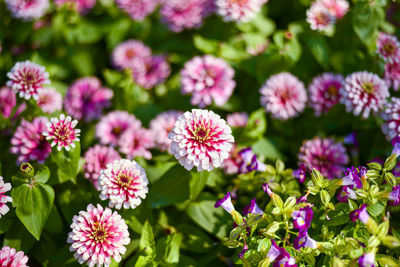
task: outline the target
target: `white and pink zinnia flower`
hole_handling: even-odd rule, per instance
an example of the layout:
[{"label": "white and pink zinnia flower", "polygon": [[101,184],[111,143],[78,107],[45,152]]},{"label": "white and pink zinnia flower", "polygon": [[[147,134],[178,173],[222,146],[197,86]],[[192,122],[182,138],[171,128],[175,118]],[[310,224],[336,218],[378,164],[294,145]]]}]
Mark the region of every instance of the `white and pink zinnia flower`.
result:
[{"label": "white and pink zinnia flower", "polygon": [[152,132],[154,138],[155,146],[162,151],[169,151],[170,146],[172,141],[168,138],[168,134],[173,128],[178,117],[184,113],[180,111],[171,110],[159,114],[153,119],[151,120],[150,125],[150,129]]},{"label": "white and pink zinnia flower", "polygon": [[234,71],[223,59],[212,57],[214,56],[206,55],[201,57],[197,56],[185,63],[184,67],[181,71],[181,76],[182,94],[192,94],[191,103],[193,105],[197,105],[202,108],[209,105],[214,101],[217,106],[221,106],[225,104],[232,94],[236,84],[233,79]]},{"label": "white and pink zinnia flower", "polygon": [[13,90],[10,88],[5,86],[0,88],[0,115],[6,118],[10,117],[11,114],[13,109],[16,105],[16,96],[14,90]]},{"label": "white and pink zinnia flower", "polygon": [[135,61],[134,66],[132,69],[132,75],[134,80],[137,84],[145,89],[150,89],[157,85],[162,84],[169,75],[171,71],[170,66],[165,56],[159,55],[154,55],[156,56],[145,57]]},{"label": "white and pink zinnia flower", "polygon": [[57,150],[60,151],[64,147],[68,152],[72,146],[73,149],[75,146],[75,142],[81,140],[78,138],[80,134],[80,129],[74,129],[78,122],[77,120],[72,120],[70,116],[65,117],[65,115],[61,113],[60,118],[55,117],[50,119],[50,122],[46,122],[47,130],[43,132],[43,134],[47,140],[53,140],[51,144],[52,147],[57,145]]},{"label": "white and pink zinnia flower", "polygon": [[120,9],[121,9],[129,15],[133,20],[137,21],[141,21],[146,17],[153,12],[158,4],[158,0],[116,0],[116,3]]},{"label": "white and pink zinnia flower", "polygon": [[31,97],[37,101],[39,97],[39,91],[42,90],[44,85],[50,83],[49,79],[49,74],[45,70],[45,68],[39,65],[34,63],[27,60],[23,62],[17,62],[11,70],[11,71],[7,73],[7,77],[10,79],[7,83],[7,86],[13,89],[18,93],[19,97],[24,98],[28,101]]},{"label": "white and pink zinnia flower", "polygon": [[307,14],[307,21],[310,25],[311,29],[320,31],[329,32],[332,30],[335,23],[337,19],[342,19],[349,9],[349,3],[345,0],[318,0],[313,2],[311,6],[307,11],[306,16]]},{"label": "white and pink zinnia flower", "polygon": [[210,171],[216,167],[220,167],[224,160],[228,158],[234,141],[230,127],[226,123],[220,116],[211,111],[207,110],[194,109],[190,112],[186,112],[178,118],[173,129],[168,136],[172,141],[171,146],[171,151],[179,162],[189,171],[195,166],[199,172],[205,170]]},{"label": "white and pink zinnia flower", "polygon": [[151,49],[142,42],[138,40],[131,39],[123,42],[117,45],[114,49],[111,56],[111,60],[114,66],[119,69],[134,68],[136,60],[144,60],[142,59],[151,56]]},{"label": "white and pink zinnia flower", "polygon": [[5,0],[8,9],[10,10],[13,17],[27,21],[30,21],[41,17],[45,14],[48,9],[50,5],[48,0]]},{"label": "white and pink zinnia flower", "polygon": [[152,153],[148,150],[154,147],[154,141],[153,132],[147,129],[141,127],[139,128],[135,128],[131,127],[122,134],[118,144],[120,152],[124,154],[130,159],[137,157],[143,157],[148,160],[152,158]]},{"label": "white and pink zinnia flower", "polygon": [[137,207],[146,196],[148,192],[148,181],[145,170],[134,160],[120,159],[108,164],[106,169],[102,170],[98,180],[98,185],[101,192],[100,199],[105,200],[109,199],[109,207],[112,208],[121,209],[122,207],[126,209],[131,208],[133,209]]},{"label": "white and pink zinnia flower", "polygon": [[71,243],[70,251],[75,252],[74,256],[80,264],[87,262],[88,266],[110,266],[112,257],[117,262],[121,262],[121,255],[125,254],[126,248],[130,241],[128,227],[123,219],[116,211],[114,212],[108,208],[104,208],[98,203],[96,208],[91,204],[89,204],[86,211],[80,211],[79,214],[74,216],[71,226],[72,230],[68,235],[67,243]]},{"label": "white and pink zinnia flower", "polygon": [[261,97],[261,104],[265,109],[269,113],[276,119],[285,120],[298,116],[305,108],[307,99],[307,94],[303,83],[296,77],[289,73],[284,72],[271,76],[260,89]]},{"label": "white and pink zinnia flower", "polygon": [[394,138],[398,136],[400,136],[400,98],[395,97],[391,97],[387,103],[386,102],[381,112],[381,118],[383,119],[384,123],[381,125],[382,131],[386,136],[388,140],[392,140]]},{"label": "white and pink zinnia flower", "polygon": [[394,35],[389,34],[381,32],[378,37],[376,42],[377,48],[377,53],[387,62],[391,63],[395,61],[400,61],[400,44],[396,36]]},{"label": "white and pink zinnia flower", "polygon": [[50,88],[45,88],[39,92],[39,97],[37,101],[37,104],[42,111],[46,113],[50,114],[56,111],[61,111],[62,109],[62,105],[63,99],[61,93],[60,93],[54,89]]},{"label": "white and pink zinnia flower", "polygon": [[28,258],[24,253],[23,251],[18,251],[17,253],[16,249],[8,247],[9,246],[4,246],[0,251],[0,266],[5,267],[28,267],[27,262],[28,262]]},{"label": "white and pink zinnia flower", "polygon": [[[9,196],[4,194],[7,192],[11,190],[11,184],[9,183],[4,183],[3,177],[1,175],[0,178],[0,218],[9,212],[9,207],[7,206],[7,202],[12,202],[12,198]],[[2,266],[1,264],[0,266]]]},{"label": "white and pink zinnia flower", "polygon": [[224,21],[247,22],[254,18],[256,14],[260,11],[262,7],[268,0],[216,0],[215,4],[216,6],[216,12],[222,17]]}]

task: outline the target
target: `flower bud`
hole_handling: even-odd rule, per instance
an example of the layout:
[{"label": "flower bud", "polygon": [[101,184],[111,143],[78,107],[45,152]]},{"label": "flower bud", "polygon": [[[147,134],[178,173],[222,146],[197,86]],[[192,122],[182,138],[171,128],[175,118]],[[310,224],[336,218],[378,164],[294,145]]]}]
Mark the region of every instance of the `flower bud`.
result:
[{"label": "flower bud", "polygon": [[26,162],[24,163],[22,163],[20,167],[20,171],[23,177],[26,178],[32,178],[34,175],[34,169],[32,165],[30,163]]}]

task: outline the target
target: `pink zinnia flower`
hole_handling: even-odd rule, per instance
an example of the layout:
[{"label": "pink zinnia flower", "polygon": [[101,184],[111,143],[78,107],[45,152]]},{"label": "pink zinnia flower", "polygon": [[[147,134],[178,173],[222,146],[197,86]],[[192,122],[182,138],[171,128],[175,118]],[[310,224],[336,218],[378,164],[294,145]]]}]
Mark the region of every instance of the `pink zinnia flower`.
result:
[{"label": "pink zinnia flower", "polygon": [[17,253],[16,249],[8,247],[9,246],[4,246],[0,251],[0,266],[5,267],[28,267],[27,262],[28,262],[28,258],[24,253],[23,251],[18,251]]},{"label": "pink zinnia flower", "polygon": [[123,42],[116,46],[112,52],[111,59],[113,64],[116,68],[121,69],[131,68],[135,67],[135,59],[144,60],[142,59],[151,56],[151,49],[140,41],[131,39]]},{"label": "pink zinnia flower", "polygon": [[191,103],[193,105],[197,105],[202,108],[209,105],[214,101],[217,106],[221,106],[225,104],[231,96],[236,84],[233,79],[234,71],[223,59],[212,57],[214,56],[206,55],[201,57],[197,56],[185,63],[184,67],[181,71],[181,76],[182,94],[192,94]]},{"label": "pink zinnia flower", "polygon": [[145,170],[135,161],[125,159],[121,159],[107,165],[107,168],[101,171],[101,174],[98,180],[99,187],[101,192],[100,199],[105,200],[109,199],[109,207],[119,209],[124,208],[126,209],[131,208],[133,209],[137,207],[146,196],[148,192],[148,181]]},{"label": "pink zinnia flower", "polygon": [[317,2],[314,2],[311,6],[307,11],[306,16],[307,16],[306,21],[310,24],[310,28],[313,30],[323,31],[327,32],[331,31],[335,22],[335,18],[334,16],[329,9]]},{"label": "pink zinnia flower", "polygon": [[296,77],[289,73],[284,72],[271,76],[260,89],[261,96],[261,105],[265,108],[267,112],[271,113],[273,117],[282,120],[286,120],[297,116],[304,110],[307,99],[306,91],[302,82]]},{"label": "pink zinnia flower", "polygon": [[84,176],[91,181],[94,185],[97,190],[98,188],[98,178],[100,174],[100,171],[106,168],[107,164],[111,163],[121,158],[119,154],[116,150],[111,147],[96,145],[90,149],[84,154],[85,163],[83,167],[84,171]]},{"label": "pink zinnia flower", "polygon": [[186,112],[178,118],[173,129],[168,136],[172,141],[171,151],[182,165],[189,171],[195,166],[199,172],[205,170],[210,171],[215,168],[220,166],[228,157],[234,141],[230,127],[226,123],[220,116],[211,111],[207,110],[194,109],[190,112]]},{"label": "pink zinnia flower", "polygon": [[153,133],[154,140],[155,146],[162,151],[169,151],[170,146],[172,141],[168,138],[168,134],[173,128],[178,117],[184,113],[180,111],[171,110],[171,111],[164,112],[158,115],[153,119],[151,120],[150,124],[150,128]]},{"label": "pink zinnia flower", "polygon": [[54,0],[54,3],[59,7],[65,4],[70,5],[72,5],[79,13],[84,14],[85,14],[96,5],[96,0]]},{"label": "pink zinnia flower", "polygon": [[137,129],[141,127],[141,122],[134,116],[125,111],[113,111],[102,117],[98,124],[96,126],[96,137],[99,138],[101,144],[106,145],[111,144],[109,145],[115,146],[117,145],[122,135],[127,129],[132,128]]},{"label": "pink zinnia flower", "polygon": [[317,0],[317,3],[323,6],[328,9],[333,16],[337,19],[341,19],[347,13],[349,9],[349,5],[347,1],[345,0]]},{"label": "pink zinnia flower", "polygon": [[155,0],[116,0],[116,4],[117,4],[119,8],[126,12],[133,20],[138,21],[142,21],[143,19],[154,11],[159,1]]},{"label": "pink zinnia flower", "polygon": [[329,111],[330,109],[340,101],[340,90],[344,84],[344,80],[342,75],[337,75],[330,73],[325,73],[314,78],[309,86],[309,93],[310,105],[314,110],[316,116],[318,116]]},{"label": "pink zinnia flower", "polygon": [[31,62],[27,60],[28,61],[22,62],[17,62],[11,70],[11,71],[7,73],[7,77],[10,79],[7,83],[7,86],[11,88],[17,92],[19,96],[28,100],[32,97],[37,101],[39,96],[39,91],[42,90],[44,85],[50,83],[49,79],[49,74],[45,70],[45,68],[37,64]]},{"label": "pink zinnia flower", "polygon": [[381,117],[384,121],[384,122],[381,126],[383,132],[389,140],[391,140],[396,137],[400,135],[400,98],[392,97],[390,99],[384,106],[381,113]]},{"label": "pink zinnia flower", "polygon": [[146,89],[149,89],[155,86],[164,82],[171,72],[169,64],[165,57],[159,55],[157,56],[153,56],[144,58],[140,60],[136,60],[132,75],[136,83],[140,86]]},{"label": "pink zinnia flower", "polygon": [[345,86],[341,88],[340,92],[342,96],[341,103],[345,104],[347,112],[353,112],[353,114],[357,116],[361,114],[366,119],[369,115],[370,111],[376,112],[383,107],[386,101],[386,98],[389,97],[389,92],[387,87],[384,81],[375,74],[364,71],[354,73],[346,77],[345,82]]},{"label": "pink zinnia flower", "polygon": [[239,153],[240,151],[235,143],[234,145],[233,143],[233,147],[230,151],[229,156],[226,160],[224,160],[221,166],[223,169],[225,173],[230,175],[239,173],[240,168],[242,164],[242,158]]},{"label": "pink zinnia flower", "polygon": [[50,122],[46,122],[47,130],[48,131],[44,131],[43,134],[47,140],[53,140],[51,144],[52,147],[56,145],[59,152],[64,147],[68,152],[72,146],[73,149],[75,146],[75,141],[79,141],[80,129],[74,129],[78,122],[77,120],[72,120],[70,116],[65,117],[65,115],[61,114],[59,119],[57,118],[51,118]]},{"label": "pink zinnia flower", "polygon": [[386,83],[390,88],[391,85],[396,92],[399,88],[400,84],[400,58],[399,60],[395,60],[391,62],[386,63],[385,66],[384,70],[385,70],[384,74],[384,78]]},{"label": "pink zinnia flower", "polygon": [[[8,213],[9,209],[9,208],[6,203],[8,202],[12,202],[12,198],[9,196],[5,195],[5,193],[11,190],[11,184],[9,183],[4,183],[3,178],[4,177],[0,176],[0,218],[4,215]],[[1,264],[0,266],[2,266]]]},{"label": "pink zinnia flower", "polygon": [[51,146],[46,140],[45,136],[43,136],[43,132],[47,129],[46,124],[49,120],[45,117],[37,117],[31,122],[22,119],[21,125],[17,127],[17,128],[11,140],[11,145],[10,152],[18,156],[17,160],[17,164],[24,162],[32,161],[36,160],[40,163],[43,163],[49,155],[51,151]]},{"label": "pink zinnia flower", "polygon": [[79,214],[74,216],[71,226],[72,230],[68,235],[67,243],[71,243],[70,251],[75,251],[74,256],[80,264],[87,262],[88,266],[110,266],[112,257],[117,262],[121,262],[121,255],[125,254],[126,250],[126,247],[130,242],[128,227],[123,219],[116,211],[114,212],[108,208],[104,208],[99,204],[97,204],[97,208],[90,204],[89,204],[86,211],[80,211]]},{"label": "pink zinnia flower", "polygon": [[16,104],[16,98],[15,93],[11,88],[7,87],[1,87],[0,90],[0,113],[3,117],[7,118],[11,115],[12,111]]},{"label": "pink zinnia flower", "polygon": [[247,113],[245,112],[234,112],[236,113],[228,114],[227,117],[227,124],[232,127],[241,127],[243,128],[247,126],[247,124],[249,117]]},{"label": "pink zinnia flower", "polygon": [[154,147],[154,141],[153,132],[149,130],[143,128],[139,128],[135,129],[136,128],[131,127],[122,134],[118,144],[120,152],[125,154],[128,158],[132,159],[136,157],[143,157],[146,159],[151,159],[153,154],[148,150]]},{"label": "pink zinnia flower", "polygon": [[39,97],[37,103],[37,104],[42,111],[50,114],[56,111],[61,111],[62,109],[62,105],[63,99],[61,93],[60,93],[54,89],[50,88],[45,88],[39,92]]},{"label": "pink zinnia flower", "polygon": [[260,11],[262,7],[268,0],[216,0],[216,5],[217,13],[222,16],[224,21],[248,22]]},{"label": "pink zinnia flower", "polygon": [[316,137],[311,140],[304,141],[300,149],[299,157],[300,163],[304,163],[310,170],[314,168],[321,172],[321,174],[329,179],[340,177],[345,170],[345,166],[349,160],[346,151],[344,147],[341,142],[336,142],[330,138],[322,138]]},{"label": "pink zinnia flower", "polygon": [[64,104],[66,112],[74,118],[79,120],[84,118],[88,122],[101,116],[102,110],[110,104],[110,101],[113,96],[113,91],[110,89],[102,86],[100,81],[95,77],[87,77],[76,80],[70,87],[68,91],[64,100]]},{"label": "pink zinnia flower", "polygon": [[378,37],[377,40],[377,53],[387,62],[399,61],[400,59],[400,44],[396,36],[393,35],[380,32]]},{"label": "pink zinnia flower", "polygon": [[11,12],[13,17],[21,19],[27,21],[29,21],[42,17],[48,9],[49,7],[49,1],[47,0],[5,0],[7,7]]}]

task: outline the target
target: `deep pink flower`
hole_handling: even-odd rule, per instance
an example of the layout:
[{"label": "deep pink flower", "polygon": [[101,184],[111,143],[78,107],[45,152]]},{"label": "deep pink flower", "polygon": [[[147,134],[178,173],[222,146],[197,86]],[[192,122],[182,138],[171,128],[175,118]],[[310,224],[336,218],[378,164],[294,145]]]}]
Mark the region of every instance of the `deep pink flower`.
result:
[{"label": "deep pink flower", "polygon": [[168,134],[173,128],[178,117],[184,113],[180,111],[171,110],[171,111],[164,112],[158,115],[153,119],[151,120],[150,124],[150,128],[153,133],[154,141],[156,147],[162,151],[169,151],[170,146],[172,141],[168,138]]},{"label": "deep pink flower", "polygon": [[28,258],[24,253],[23,251],[18,251],[17,253],[16,249],[8,247],[9,246],[4,246],[0,251],[0,266],[5,267],[28,267],[27,262],[28,262]]},{"label": "deep pink flower", "polygon": [[[11,184],[9,183],[4,183],[3,177],[1,175],[0,177],[0,218],[7,213],[8,213],[9,209],[8,205],[7,207],[7,202],[12,202],[12,198],[9,196],[4,194],[7,192],[11,190]],[[0,265],[0,266],[4,266],[2,265]],[[1,259],[0,261],[1,264]],[[0,257],[1,258],[1,255]]]},{"label": "deep pink flower", "polygon": [[330,109],[340,101],[340,90],[344,84],[344,80],[342,75],[337,75],[330,73],[325,73],[314,78],[309,86],[309,100],[310,105],[314,110],[316,116],[318,116],[329,111]]},{"label": "deep pink flower", "polygon": [[182,94],[192,94],[191,103],[193,105],[197,105],[202,108],[209,105],[214,101],[217,106],[222,106],[227,102],[231,95],[236,84],[233,79],[234,71],[223,59],[212,57],[214,56],[206,55],[201,57],[197,56],[185,63],[184,67],[181,71],[181,76]]},{"label": "deep pink flower", "polygon": [[386,83],[389,87],[391,86],[396,92],[399,88],[400,84],[400,59],[398,60],[394,60],[396,61],[386,63],[384,69],[384,78]]},{"label": "deep pink flower", "polygon": [[357,116],[362,113],[363,118],[368,118],[370,111],[376,112],[383,107],[386,101],[386,98],[389,97],[389,92],[387,87],[384,81],[375,74],[364,71],[354,73],[346,77],[345,82],[345,86],[341,88],[340,92],[342,96],[341,102],[345,104],[347,112],[351,112]]},{"label": "deep pink flower", "polygon": [[84,118],[88,122],[101,116],[103,108],[108,106],[113,95],[113,91],[110,89],[102,86],[100,81],[95,77],[87,77],[76,80],[69,88],[64,100],[64,104],[66,112],[74,118],[79,120]]},{"label": "deep pink flower", "polygon": [[72,120],[70,116],[65,117],[65,115],[61,114],[59,120],[57,117],[51,118],[50,122],[46,122],[47,130],[43,132],[43,134],[47,140],[53,140],[51,144],[52,147],[56,145],[59,152],[64,147],[68,152],[72,146],[73,149],[75,146],[75,142],[79,142],[80,129],[74,129],[78,122],[77,120]]},{"label": "deep pink flower", "polygon": [[143,157],[146,159],[151,159],[153,154],[148,150],[154,147],[154,141],[153,132],[147,129],[143,128],[129,128],[122,134],[118,144],[120,152],[125,154],[128,158],[132,159],[136,157]]},{"label": "deep pink flower", "polygon": [[228,114],[227,117],[227,124],[232,127],[239,127],[243,128],[247,126],[247,124],[249,117],[247,113],[245,112],[233,112],[235,113]]},{"label": "deep pink flower", "polygon": [[54,89],[50,88],[45,88],[39,92],[39,97],[37,101],[37,104],[42,111],[50,114],[56,111],[61,111],[62,109],[62,105],[63,99],[61,93],[60,93]]},{"label": "deep pink flower", "polygon": [[331,14],[337,19],[341,19],[349,10],[349,3],[345,0],[317,0],[318,3],[328,9]]},{"label": "deep pink flower", "polygon": [[394,35],[389,34],[381,32],[380,32],[378,37],[377,40],[377,52],[386,62],[390,62],[399,61],[400,59],[400,44],[396,36]]},{"label": "deep pink flower", "polygon": [[95,145],[95,146],[91,148],[84,154],[85,163],[83,167],[84,171],[85,178],[88,178],[92,182],[96,189],[98,189],[98,178],[100,174],[100,171],[106,168],[107,164],[111,163],[121,158],[119,154],[116,150],[111,147],[103,146],[99,145]]},{"label": "deep pink flower", "polygon": [[328,32],[332,31],[334,25],[336,20],[335,17],[328,8],[323,5],[317,1],[313,3],[309,9],[307,10],[306,15],[307,16],[306,21],[310,24],[310,28],[313,30],[317,30],[323,32]]},{"label": "deep pink flower", "polygon": [[137,40],[130,39],[123,42],[116,46],[113,51],[111,57],[112,62],[115,67],[119,69],[134,68],[135,66],[136,59],[141,60],[144,58],[151,57],[151,49],[143,43],[141,41]]},{"label": "deep pink flower", "polygon": [[146,196],[148,192],[148,181],[145,170],[135,161],[131,161],[126,159],[121,159],[108,164],[106,169],[102,170],[98,180],[98,185],[101,192],[100,199],[105,200],[109,199],[109,207],[112,208],[121,209],[122,207],[126,209],[131,208],[133,209],[137,207]]},{"label": "deep pink flower", "polygon": [[104,146],[109,144],[113,146],[117,145],[121,137],[126,130],[130,128],[137,129],[141,127],[141,122],[134,116],[125,111],[113,111],[102,117],[98,124],[96,126],[96,136]]},{"label": "deep pink flower", "polygon": [[155,56],[148,57],[141,59],[135,61],[132,75],[136,83],[140,86],[146,89],[150,89],[155,86],[164,82],[171,72],[169,63],[164,56],[159,55]]},{"label": "deep pink flower", "polygon": [[137,21],[141,21],[147,16],[153,12],[158,4],[158,0],[116,0],[116,4],[117,4],[119,8],[126,12],[133,20]]},{"label": "deep pink flower", "polygon": [[224,21],[247,22],[254,18],[256,14],[260,11],[262,7],[268,0],[216,0],[216,10],[218,14],[222,17]]},{"label": "deep pink flower", "polygon": [[47,0],[5,0],[8,9],[10,10],[13,17],[21,19],[26,21],[30,21],[41,17],[45,14],[49,7],[49,1]]},{"label": "deep pink flower", "polygon": [[81,265],[85,262],[90,266],[110,266],[112,257],[117,262],[121,262],[121,255],[125,254],[126,250],[126,247],[130,242],[128,227],[123,219],[116,211],[112,212],[112,210],[108,208],[104,208],[98,203],[96,208],[92,204],[88,204],[87,211],[80,211],[79,214],[74,216],[71,226],[72,230],[68,235],[67,243],[71,243],[70,251],[75,251],[74,256]]},{"label": "deep pink flower", "polygon": [[12,111],[16,104],[16,97],[15,93],[11,88],[7,87],[1,87],[0,90],[0,113],[3,117],[7,118],[11,115]]},{"label": "deep pink flower", "polygon": [[55,5],[59,7],[65,4],[69,5],[73,5],[74,9],[75,7],[77,11],[82,14],[85,14],[90,10],[96,5],[96,0],[54,0]]},{"label": "deep pink flower", "polygon": [[336,142],[330,138],[322,138],[316,137],[311,140],[304,141],[300,149],[299,157],[300,163],[305,163],[308,169],[316,169],[321,172],[321,174],[329,179],[337,178],[341,176],[345,169],[344,165],[346,165],[349,160],[346,151],[344,147],[341,142]]},{"label": "deep pink flower", "polygon": [[381,126],[383,132],[389,140],[391,140],[396,137],[400,135],[400,98],[395,97],[391,97],[389,101],[385,104],[381,112],[381,118],[382,118],[384,122]]},{"label": "deep pink flower", "polygon": [[49,120],[45,117],[37,117],[31,122],[22,119],[21,125],[17,127],[17,128],[11,140],[11,144],[10,153],[18,155],[17,162],[18,165],[23,162],[33,161],[36,160],[40,163],[43,163],[49,155],[51,151],[51,146],[46,140],[45,136],[43,136],[43,132],[47,129],[46,124]]},{"label": "deep pink flower", "polygon": [[275,118],[282,120],[286,120],[297,116],[304,110],[307,99],[306,91],[302,82],[296,77],[289,73],[284,72],[271,76],[260,89],[261,97],[261,104],[266,110],[269,113]]},{"label": "deep pink flower", "polygon": [[220,116],[211,111],[207,110],[194,109],[190,112],[186,112],[177,119],[175,126],[169,134],[168,137],[172,140],[171,151],[179,161],[187,170],[191,170],[195,166],[199,172],[205,170],[210,171],[215,168],[220,167],[223,161],[228,158],[234,139],[231,133],[231,129]]},{"label": "deep pink flower", "polygon": [[32,97],[37,101],[39,96],[39,91],[42,90],[44,85],[50,83],[49,78],[48,80],[49,74],[45,70],[45,68],[37,64],[31,62],[27,60],[23,62],[17,62],[11,70],[11,71],[7,73],[7,77],[10,79],[7,83],[7,86],[11,88],[17,92],[19,96],[28,100]]}]

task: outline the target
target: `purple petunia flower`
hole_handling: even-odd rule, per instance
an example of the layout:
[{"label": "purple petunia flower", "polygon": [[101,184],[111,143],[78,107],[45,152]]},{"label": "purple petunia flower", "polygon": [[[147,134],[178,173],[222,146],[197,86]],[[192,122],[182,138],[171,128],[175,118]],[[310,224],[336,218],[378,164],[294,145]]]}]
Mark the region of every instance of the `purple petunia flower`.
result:
[{"label": "purple petunia flower", "polygon": [[243,258],[245,253],[246,253],[248,249],[248,245],[245,243],[242,250],[238,255],[238,256],[241,260]]},{"label": "purple petunia flower", "polygon": [[395,185],[389,195],[388,200],[389,198],[389,205],[391,205],[396,206],[400,204],[400,185]]},{"label": "purple petunia flower", "polygon": [[303,208],[300,208],[297,212],[296,210],[292,212],[293,224],[294,228],[302,230],[308,229],[310,227],[313,216],[313,209],[307,206]]},{"label": "purple petunia flower", "polygon": [[250,213],[256,214],[263,215],[264,213],[259,207],[256,202],[256,200],[255,198],[251,200],[250,204],[245,207],[243,211],[243,215],[245,216]]},{"label": "purple petunia flower", "polygon": [[262,186],[264,192],[270,196],[271,198],[273,194],[274,194],[271,189],[267,183],[264,183]]},{"label": "purple petunia flower", "polygon": [[398,137],[393,138],[391,142],[393,146],[393,149],[391,155],[395,154],[397,158],[398,156],[399,158],[400,152],[400,136],[396,136]]},{"label": "purple petunia flower", "polygon": [[239,166],[239,173],[248,173],[254,171],[265,171],[267,166],[263,163],[257,160],[257,155],[253,153],[251,148],[247,148],[240,151],[239,154],[241,156],[242,160]]},{"label": "purple petunia flower", "polygon": [[362,183],[361,178],[365,176],[367,171],[366,167],[360,166],[357,168],[356,169],[353,165],[351,168],[346,168],[348,169],[344,172],[346,176],[342,178],[342,185],[347,186],[354,186],[358,188],[362,188]]},{"label": "purple petunia flower", "polygon": [[298,233],[300,234],[294,239],[293,244],[294,248],[300,250],[300,248],[305,247],[307,247],[315,249],[317,246],[317,242],[313,239],[309,237],[307,230],[302,230]]},{"label": "purple petunia flower", "polygon": [[358,260],[358,266],[361,267],[375,267],[375,253],[371,252],[370,252],[362,255]]},{"label": "purple petunia flower", "polygon": [[297,266],[295,262],[295,260],[284,248],[278,247],[274,239],[271,239],[271,246],[266,257],[271,261],[269,262],[274,262],[273,267],[283,267],[281,266],[288,267],[292,267]]},{"label": "purple petunia flower", "polygon": [[343,186],[340,192],[338,193],[337,198],[339,202],[347,202],[348,198],[356,200],[357,198],[355,191],[353,190],[353,186]]},{"label": "purple petunia flower", "polygon": [[293,176],[297,178],[298,179],[300,183],[304,183],[306,178],[307,167],[305,163],[301,163],[299,169],[294,170],[293,172]]},{"label": "purple petunia flower", "polygon": [[370,217],[367,211],[367,205],[365,204],[363,204],[360,208],[355,210],[350,213],[350,218],[354,223],[358,219],[365,224],[367,224],[369,217]]},{"label": "purple petunia flower", "polygon": [[228,213],[232,214],[232,213],[235,209],[232,203],[230,193],[229,191],[224,198],[221,199],[216,202],[214,206],[216,208],[220,207],[220,206],[224,208]]}]

